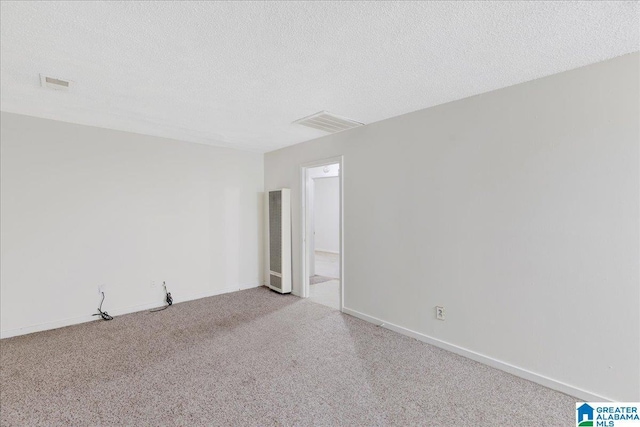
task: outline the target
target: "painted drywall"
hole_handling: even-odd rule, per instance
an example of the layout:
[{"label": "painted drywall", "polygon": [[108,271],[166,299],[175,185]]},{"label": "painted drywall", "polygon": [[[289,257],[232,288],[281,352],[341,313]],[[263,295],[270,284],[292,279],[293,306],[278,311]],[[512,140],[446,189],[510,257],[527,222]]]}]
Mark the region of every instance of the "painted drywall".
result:
[{"label": "painted drywall", "polygon": [[313,205],[314,211],[314,226],[315,230],[314,241],[314,250],[321,251],[339,253],[339,220],[340,210],[339,177],[330,177],[328,178],[319,178],[313,179],[314,185],[314,201]]},{"label": "painted drywall", "polygon": [[[265,157],[265,184],[266,188],[292,187],[294,272],[294,292],[301,292],[301,164],[343,155],[344,223],[344,301],[347,308],[529,372],[571,389],[574,393],[625,401],[640,401],[640,269],[639,80],[639,55],[635,53],[534,81],[412,113],[268,153]],[[434,306],[445,306],[446,321],[435,320]]]},{"label": "painted drywall", "polygon": [[262,241],[263,155],[11,114],[2,112],[1,120],[1,332],[7,336],[89,320],[99,304],[98,285],[107,284],[104,309],[113,314],[162,305],[163,295],[160,285],[165,280],[176,302],[254,286],[261,283]]},{"label": "painted drywall", "polygon": [[[323,177],[323,178],[339,176],[339,164],[329,164],[310,168],[307,171],[307,176],[308,182],[307,186],[309,193],[309,203],[308,207],[309,211],[309,217],[307,234],[309,241],[309,248],[315,248],[316,246],[314,232],[315,225],[314,190],[315,186],[314,184],[315,178]],[[314,251],[309,251],[308,257],[309,255],[308,272],[309,276],[315,275],[315,255]],[[339,248],[334,251],[338,252]]]},{"label": "painted drywall", "polygon": [[340,169],[339,166],[341,165],[337,164],[331,164],[323,166],[313,167],[308,169],[308,177],[311,179],[322,177],[324,178],[331,177],[338,177]]}]

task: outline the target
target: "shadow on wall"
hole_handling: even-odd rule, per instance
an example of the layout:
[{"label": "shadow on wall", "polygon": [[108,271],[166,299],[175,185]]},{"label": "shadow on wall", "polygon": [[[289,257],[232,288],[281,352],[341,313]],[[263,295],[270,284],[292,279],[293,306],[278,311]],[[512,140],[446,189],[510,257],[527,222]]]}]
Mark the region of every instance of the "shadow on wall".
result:
[{"label": "shadow on wall", "polygon": [[261,286],[265,284],[265,258],[262,254],[261,248],[264,248],[265,242],[267,241],[265,235],[266,231],[265,220],[266,217],[265,212],[265,205],[264,203],[265,193],[260,191],[257,195],[257,209],[258,213],[257,218],[257,237],[258,245],[256,249],[255,255],[258,259],[258,282]]},{"label": "shadow on wall", "polygon": [[228,268],[225,283],[225,287],[234,284],[244,285],[240,282],[241,269],[240,256],[241,229],[240,222],[241,207],[240,206],[240,191],[236,188],[225,188],[224,193],[224,218],[225,250],[224,252],[227,266],[237,266],[237,268]]}]

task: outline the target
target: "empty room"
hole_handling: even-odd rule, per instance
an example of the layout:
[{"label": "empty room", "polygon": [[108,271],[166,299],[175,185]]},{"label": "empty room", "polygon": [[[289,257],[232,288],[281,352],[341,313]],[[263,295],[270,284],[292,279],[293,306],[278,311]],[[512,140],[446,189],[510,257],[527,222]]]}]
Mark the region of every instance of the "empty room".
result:
[{"label": "empty room", "polygon": [[0,426],[640,426],[640,1],[239,1],[0,1]]}]

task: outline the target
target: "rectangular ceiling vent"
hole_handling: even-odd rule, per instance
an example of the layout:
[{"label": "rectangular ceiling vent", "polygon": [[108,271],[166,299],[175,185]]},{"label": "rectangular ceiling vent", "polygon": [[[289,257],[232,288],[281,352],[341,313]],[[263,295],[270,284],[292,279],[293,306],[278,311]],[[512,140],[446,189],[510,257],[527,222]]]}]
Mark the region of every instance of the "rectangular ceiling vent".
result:
[{"label": "rectangular ceiling vent", "polygon": [[71,85],[71,81],[64,80],[40,74],[41,87],[45,88],[67,91]]},{"label": "rectangular ceiling vent", "polygon": [[334,133],[353,128],[358,127],[364,124],[332,114],[325,111],[321,111],[310,116],[308,116],[293,122],[294,123],[324,131],[330,133]]}]

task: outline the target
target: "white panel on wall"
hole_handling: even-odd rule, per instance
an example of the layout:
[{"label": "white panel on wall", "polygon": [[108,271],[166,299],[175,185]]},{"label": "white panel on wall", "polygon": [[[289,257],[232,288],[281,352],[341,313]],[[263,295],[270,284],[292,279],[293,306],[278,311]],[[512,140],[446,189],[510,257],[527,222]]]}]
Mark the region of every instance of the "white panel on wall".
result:
[{"label": "white panel on wall", "polygon": [[[640,244],[640,172],[639,54],[634,54],[398,117],[269,153],[265,157],[265,186],[292,188],[294,254],[301,254],[299,165],[343,154],[344,162],[344,190],[345,308],[507,364],[583,396],[594,395],[621,401],[640,401]],[[294,292],[301,292],[301,255],[294,259]],[[446,307],[446,322],[435,320],[434,306]]]},{"label": "white panel on wall", "polygon": [[112,315],[158,305],[162,302],[161,282],[165,280],[176,302],[259,285],[262,277],[263,155],[23,116],[3,112],[1,116],[1,335],[7,336],[89,320],[99,303],[97,286],[107,284],[105,307]]},{"label": "white panel on wall", "polygon": [[267,286],[272,289],[280,293],[291,293],[292,289],[291,264],[292,253],[291,252],[291,206],[290,202],[291,198],[290,189],[272,190],[267,192],[267,207],[268,241],[266,246],[268,271]]}]

